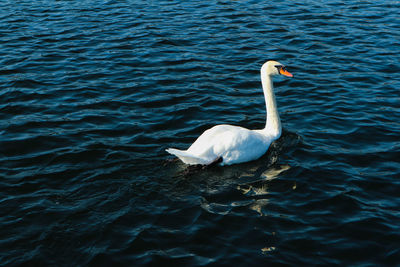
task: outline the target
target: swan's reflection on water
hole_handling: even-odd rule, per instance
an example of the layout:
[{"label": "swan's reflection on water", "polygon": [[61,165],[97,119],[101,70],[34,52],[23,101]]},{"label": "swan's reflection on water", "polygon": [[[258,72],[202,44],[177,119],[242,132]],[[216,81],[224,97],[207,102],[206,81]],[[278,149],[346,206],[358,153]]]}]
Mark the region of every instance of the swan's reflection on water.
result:
[{"label": "swan's reflection on water", "polygon": [[271,168],[263,172],[261,175],[262,178],[265,178],[266,181],[270,181],[278,177],[280,174],[281,173],[291,168],[290,167],[289,165],[281,165],[278,167]]},{"label": "swan's reflection on water", "polygon": [[[268,190],[267,192],[268,187],[267,183],[264,182],[267,181],[271,181],[275,179],[283,172],[291,168],[290,167],[289,165],[279,165],[281,166],[276,166],[268,169],[262,173],[261,174],[257,180],[249,183],[243,184],[238,185],[237,188],[238,190],[242,191],[243,194],[250,195],[263,195],[268,194]],[[247,176],[249,174],[244,174],[243,177]]]},{"label": "swan's reflection on water", "polygon": [[[242,178],[246,181],[239,184],[235,187],[245,198],[236,199],[235,201],[231,201],[219,203],[219,201],[212,200],[202,196],[201,203],[201,208],[210,213],[222,215],[226,215],[235,212],[235,208],[246,207],[262,216],[264,215],[263,210],[269,201],[265,196],[269,194],[269,183],[276,178],[282,173],[290,169],[290,165],[280,165],[271,167],[260,174],[255,176],[256,169],[251,169],[239,176],[239,182]],[[252,175],[252,179],[248,178]]]},{"label": "swan's reflection on water", "polygon": [[[269,182],[275,179],[283,172],[290,169],[290,165],[281,165],[279,166],[275,166],[268,169],[262,173],[257,181],[246,184],[237,185],[237,189],[243,194],[247,196],[261,196],[269,194],[268,187],[268,182]],[[255,199],[253,203],[249,205],[249,209],[255,211],[262,216],[264,215],[262,211],[264,207],[269,203],[268,199],[263,198],[259,199]]]},{"label": "swan's reflection on water", "polygon": [[256,201],[249,206],[249,209],[254,211],[258,213],[259,215],[264,216],[263,210],[264,206],[265,208],[269,202],[269,200],[267,199],[257,199]]}]

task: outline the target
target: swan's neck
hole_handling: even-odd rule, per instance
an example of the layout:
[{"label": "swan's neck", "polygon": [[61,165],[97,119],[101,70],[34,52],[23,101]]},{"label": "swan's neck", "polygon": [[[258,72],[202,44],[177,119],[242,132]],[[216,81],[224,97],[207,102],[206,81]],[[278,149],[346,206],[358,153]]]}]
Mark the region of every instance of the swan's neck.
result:
[{"label": "swan's neck", "polygon": [[261,73],[261,78],[264,95],[265,99],[267,116],[266,114],[266,124],[263,130],[264,134],[269,136],[273,136],[276,140],[280,137],[282,129],[276,101],[274,92],[273,87],[272,77],[264,72]]}]

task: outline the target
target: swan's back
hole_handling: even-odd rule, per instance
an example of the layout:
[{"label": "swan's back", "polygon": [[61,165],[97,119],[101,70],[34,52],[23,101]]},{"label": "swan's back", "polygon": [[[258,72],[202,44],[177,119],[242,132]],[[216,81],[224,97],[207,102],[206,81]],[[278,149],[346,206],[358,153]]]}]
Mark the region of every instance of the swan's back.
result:
[{"label": "swan's back", "polygon": [[206,131],[191,145],[187,151],[190,154],[199,158],[205,159],[210,163],[222,157],[221,165],[227,165],[254,160],[262,156],[267,150],[270,144],[274,140],[271,140],[257,131],[250,130],[242,127],[230,125],[217,125]]}]

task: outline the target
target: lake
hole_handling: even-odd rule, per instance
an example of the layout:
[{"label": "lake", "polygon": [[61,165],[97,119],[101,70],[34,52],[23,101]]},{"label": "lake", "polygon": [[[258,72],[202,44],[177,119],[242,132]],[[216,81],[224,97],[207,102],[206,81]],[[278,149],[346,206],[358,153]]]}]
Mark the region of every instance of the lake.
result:
[{"label": "lake", "polygon": [[[104,1],[25,1],[6,1],[0,4],[0,266],[247,266],[289,265],[392,266],[400,263],[400,21],[398,1],[339,1],[335,0],[307,1]],[[290,79],[278,78],[274,80],[276,98],[283,128],[282,136],[271,145],[266,155],[255,161],[229,166],[193,170],[164,151],[170,147],[185,149],[205,130],[217,124],[231,124],[253,129],[263,128],[265,121],[265,106],[260,79],[260,67],[269,59],[279,60],[295,77]]]}]

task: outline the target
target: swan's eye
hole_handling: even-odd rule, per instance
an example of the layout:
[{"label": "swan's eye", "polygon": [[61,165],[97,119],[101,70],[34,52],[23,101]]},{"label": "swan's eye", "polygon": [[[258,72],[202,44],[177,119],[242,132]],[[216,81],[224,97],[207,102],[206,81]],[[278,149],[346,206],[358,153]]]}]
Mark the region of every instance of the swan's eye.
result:
[{"label": "swan's eye", "polygon": [[282,65],[275,65],[275,67],[276,67],[279,74],[281,74],[281,70],[284,70],[286,68]]}]

